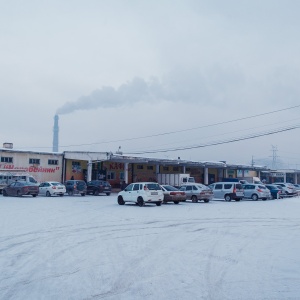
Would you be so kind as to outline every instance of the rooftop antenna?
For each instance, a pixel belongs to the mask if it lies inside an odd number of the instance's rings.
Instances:
[[[116,154],[123,155],[123,152],[121,150],[121,146],[119,146],[117,152],[116,150]]]

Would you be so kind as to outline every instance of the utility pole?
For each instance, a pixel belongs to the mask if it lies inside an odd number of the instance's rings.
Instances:
[[[275,170],[277,169],[277,153],[278,149],[277,151],[277,146],[272,145],[272,150],[273,154],[272,158],[273,156],[272,163],[272,169]]]
[[[251,165],[253,167],[255,163],[253,154],[252,156]]]

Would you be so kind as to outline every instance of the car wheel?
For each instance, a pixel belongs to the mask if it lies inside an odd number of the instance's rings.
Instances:
[[[174,201],[174,204],[179,204],[179,201]]]
[[[69,196],[73,196],[73,194],[74,194],[72,190],[69,190],[68,193]]]
[[[107,196],[110,196],[110,193],[106,193]]]
[[[263,201],[266,201],[268,199],[266,198],[262,198]]]
[[[193,195],[195,196],[192,196],[192,201],[193,203],[197,203],[198,201],[197,196]]]
[[[253,194],[251,198],[253,199],[251,200],[257,201],[258,200],[258,196],[255,194]]]
[[[156,206],[161,206],[161,203],[163,202],[156,202]]]
[[[120,205],[124,205],[125,203],[125,201],[124,201],[122,196],[119,196],[118,199],[118,204]]]
[[[7,193],[4,189],[3,192],[3,196],[5,196],[5,197],[9,195]]]
[[[137,200],[137,204],[141,207],[144,206],[144,202],[143,198],[139,197]]]
[[[17,196],[20,197],[21,195],[20,191],[17,191]]]
[[[63,194],[58,195],[61,197],[62,197],[65,195]]]
[[[81,193],[81,196],[85,196],[85,193]]]
[[[50,197],[51,195],[49,191],[47,191],[46,194],[47,197]]]
[[[94,196],[98,196],[99,194],[99,190],[95,189],[97,190],[94,190],[93,194]]]
[[[225,199],[226,202],[228,202],[232,200],[231,196],[229,195],[225,195],[224,199]]]
[[[33,197],[36,197],[38,195],[36,194],[32,194]]]
[[[242,199],[238,198],[236,199],[234,200],[236,201],[240,201]]]
[[[207,203],[209,202],[209,199],[204,199],[204,202]]]

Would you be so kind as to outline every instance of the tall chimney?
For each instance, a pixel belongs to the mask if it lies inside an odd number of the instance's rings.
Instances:
[[[55,115],[54,118],[53,136],[53,152],[58,152],[58,140],[59,132],[58,119],[59,119],[58,115]]]

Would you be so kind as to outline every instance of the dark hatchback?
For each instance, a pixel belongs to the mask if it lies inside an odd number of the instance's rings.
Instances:
[[[100,180],[92,180],[87,183],[87,194],[100,195],[98,194],[104,193],[109,196],[111,193],[111,184],[110,186],[109,182]]]
[[[64,183],[64,184],[66,187],[66,193],[71,196],[76,194],[80,194],[81,196],[85,196],[87,191],[87,186],[85,182],[86,181],[80,180],[69,180]]]
[[[269,189],[271,194],[273,200],[274,199],[283,198],[284,193],[283,192],[280,186],[278,186],[270,184],[266,184],[265,186]]]
[[[39,191],[39,186],[36,184],[28,182],[22,181],[16,181],[4,187],[3,192],[3,196],[16,196],[31,195],[34,197],[36,197],[38,195]]]

